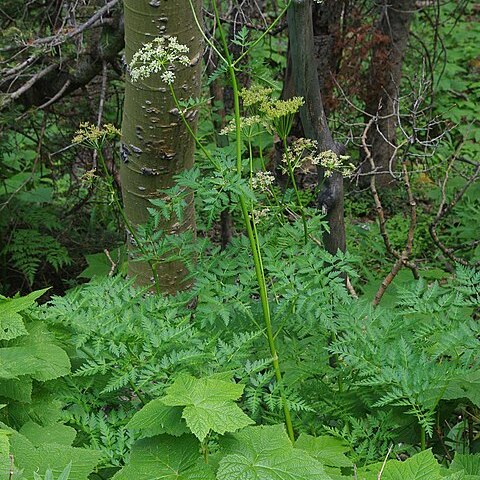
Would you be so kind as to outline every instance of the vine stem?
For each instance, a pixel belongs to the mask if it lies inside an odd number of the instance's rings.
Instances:
[[[424,426],[421,425],[420,428],[420,437],[421,449],[422,451],[426,450],[426,431],[424,427]]]
[[[272,359],[272,363],[276,379],[280,389],[285,421],[288,434],[292,442],[295,440],[290,410],[287,403],[283,385],[282,372],[281,372],[278,353],[276,349],[267,290],[265,275],[258,236],[254,225],[252,225],[254,218],[250,216],[244,196],[239,196],[240,205],[249,240],[254,262],[255,271],[260,292],[260,296],[269,347]],[[228,68],[234,99],[234,108],[236,147],[236,163],[237,173],[241,176],[242,170],[242,152],[241,121],[238,85],[234,67],[223,28],[221,24],[217,7],[215,0],[212,0],[212,3],[218,27],[220,38],[223,46]]]

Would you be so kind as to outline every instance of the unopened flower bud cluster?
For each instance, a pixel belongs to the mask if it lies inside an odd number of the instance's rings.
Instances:
[[[249,88],[244,88],[240,91],[240,95],[242,98],[244,108],[249,108],[259,104],[262,104],[269,100],[271,95],[273,91],[271,88],[265,87],[255,84]]]
[[[272,133],[276,132],[279,136],[287,135],[291,125],[292,119],[304,102],[303,97],[295,97],[285,100],[276,100],[270,97],[273,91],[271,88],[258,85],[254,85],[248,89],[244,88],[240,92],[244,108],[248,111],[256,115],[260,115],[266,123],[265,125],[268,131]]]
[[[130,76],[133,82],[145,79],[154,74],[160,73],[161,80],[167,84],[172,84],[175,80],[175,75],[174,68],[176,63],[187,67],[190,63],[190,58],[185,54],[189,52],[189,48],[185,45],[178,43],[177,37],[157,37],[151,42],[146,44],[138,51],[133,56],[130,65]]]
[[[304,103],[303,97],[293,97],[286,100],[277,100],[273,101],[265,102],[260,106],[261,111],[271,120],[274,121],[282,117],[285,117],[296,114],[300,108]]]

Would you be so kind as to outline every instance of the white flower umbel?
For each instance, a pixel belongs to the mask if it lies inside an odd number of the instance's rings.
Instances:
[[[274,183],[275,179],[274,175],[270,172],[266,171],[258,171],[252,179],[251,184],[253,189],[256,189],[262,191],[268,191],[271,185]]]
[[[341,173],[344,177],[348,177],[352,175],[356,167],[351,163],[345,163],[351,157],[344,155],[338,155],[331,150],[320,152],[315,158],[313,164],[323,166],[325,177],[330,177],[334,171]]]
[[[130,76],[133,82],[145,79],[154,74],[161,73],[160,79],[167,84],[172,84],[175,80],[175,74],[174,69],[176,63],[187,67],[190,63],[190,58],[185,54],[189,52],[189,48],[185,45],[179,44],[176,37],[157,37],[151,42],[146,44],[132,56],[132,60],[129,66]]]

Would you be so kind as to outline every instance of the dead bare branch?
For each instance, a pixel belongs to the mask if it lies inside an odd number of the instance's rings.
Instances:
[[[429,231],[432,239],[445,256],[455,263],[458,263],[464,266],[471,266],[471,264],[453,253],[457,250],[464,249],[462,246],[448,248],[439,237],[437,230],[440,222],[448,216],[456,205],[458,204],[468,189],[480,176],[480,163],[477,163],[474,173],[468,179],[461,189],[457,192],[452,200],[448,203],[447,196],[447,184],[449,179],[449,175],[455,161],[459,159],[460,147],[451,158],[448,164],[443,180],[440,185],[441,193],[441,201],[435,217],[429,226]],[[470,246],[472,247],[478,244],[478,240],[471,242]],[[480,261],[476,261],[473,265],[480,265]],[[468,161],[469,164],[476,163]]]
[[[38,39],[35,40],[26,44],[26,46],[46,46],[50,47],[57,46],[74,37],[80,34],[86,30],[92,27],[108,12],[117,4],[119,0],[110,0],[105,6],[101,8],[91,17],[85,22],[75,29],[64,33],[59,32],[55,35]]]
[[[59,67],[55,62],[42,70],[38,72],[34,75],[24,84],[22,86],[12,93],[4,95],[3,101],[0,106],[4,108],[4,107],[17,99],[31,88],[33,87],[35,83],[57,68]]]

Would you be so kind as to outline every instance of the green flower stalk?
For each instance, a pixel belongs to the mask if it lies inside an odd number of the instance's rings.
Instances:
[[[163,39],[159,38],[146,45],[135,54],[129,67],[132,79],[143,79],[155,73],[160,73],[161,80],[168,85],[179,115],[188,131],[207,158],[212,160],[211,155],[200,142],[196,134],[190,126],[173,87],[175,64],[186,64],[188,57],[184,54],[188,52],[185,46],[178,45],[176,39]],[[268,293],[259,239],[255,223],[265,212],[260,212],[248,207],[245,197],[240,196],[239,201],[251,248],[260,295],[268,342],[275,376],[280,389],[286,426],[290,439],[294,442],[294,434],[290,411],[286,399],[275,341],[268,298]],[[259,125],[266,126],[264,120],[258,115],[242,118],[240,114],[240,94],[237,83],[234,65],[228,47],[223,29],[219,21],[218,11],[214,3],[214,8],[224,49],[224,55],[218,55],[227,62],[228,70],[234,95],[234,120],[221,134],[235,133],[236,159],[237,174],[242,175],[242,130],[250,140],[254,136]],[[254,106],[260,99],[259,114],[266,118],[268,122],[275,129],[288,135],[293,121],[293,116],[303,102],[302,98],[294,98],[287,101],[265,101],[271,90],[259,86],[255,93],[256,97],[252,94],[245,93],[243,100],[245,106]],[[258,177],[254,178],[250,167],[250,180],[252,184],[263,181]],[[265,186],[272,179],[265,175],[263,182]]]
[[[288,434],[293,443],[295,438],[293,428],[290,410],[287,403],[283,385],[282,374],[279,361],[279,357],[276,348],[268,296],[265,274],[258,235],[256,231],[255,223],[252,219],[244,197],[240,196],[240,205],[250,244],[254,262],[255,271],[260,292],[260,296],[269,347],[276,379],[280,389],[286,426]],[[242,137],[240,107],[240,97],[234,64],[232,60],[223,28],[220,20],[217,6],[215,1],[211,1],[214,10],[222,45],[227,63],[229,75],[234,97],[234,115],[236,128],[235,133],[236,159],[237,173],[242,174]]]
[[[129,221],[126,215],[113,184],[113,178],[107,167],[103,153],[103,149],[106,142],[112,141],[116,138],[120,137],[121,133],[117,128],[110,124],[107,124],[101,127],[86,122],[81,124],[72,140],[74,144],[83,145],[94,150],[97,154],[102,169],[106,179],[106,184],[112,200],[124,223],[129,235],[131,235],[136,245],[143,254],[146,254],[141,242],[137,235],[135,230]],[[160,286],[157,272],[154,263],[149,259],[148,264],[151,270],[154,281],[156,293],[160,293]],[[91,177],[95,174],[89,171],[89,176]]]

